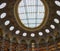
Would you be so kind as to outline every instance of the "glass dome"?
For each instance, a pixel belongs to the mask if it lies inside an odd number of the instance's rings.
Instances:
[[[40,0],[28,0],[30,1],[26,0],[23,0],[19,3],[18,8],[18,15],[20,20],[23,24],[25,26],[30,28],[34,28],[39,26],[39,24],[40,26],[44,18],[45,14],[45,8],[43,2]]]

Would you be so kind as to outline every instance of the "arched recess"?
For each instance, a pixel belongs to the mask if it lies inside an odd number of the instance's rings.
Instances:
[[[16,38],[14,36],[12,40],[10,43],[10,47],[11,51],[16,51],[18,46],[18,43]]]
[[[55,39],[51,36],[49,36],[48,39],[48,45],[47,43],[48,47],[48,50],[51,51],[55,51],[56,49],[56,43]]]
[[[56,42],[57,46],[57,50],[56,48],[57,51],[60,50],[60,37],[57,37],[56,40],[57,44]]]
[[[0,40],[3,39],[3,33],[1,28],[0,31]]]
[[[3,40],[3,33],[1,27],[0,30],[0,50],[2,50],[2,46],[3,42],[2,44]]]
[[[19,50],[22,51],[28,51],[28,49],[27,42],[25,40],[21,40],[20,45],[17,46],[19,46]]]
[[[9,51],[10,43],[10,39],[8,34],[6,34],[4,38],[3,36],[3,44],[2,44],[4,48],[3,50],[5,51]]]
[[[35,40],[31,40],[29,46],[29,51],[38,51],[37,44]]]
[[[45,39],[41,38],[43,39],[40,39],[39,44],[39,51],[47,51],[47,45]]]

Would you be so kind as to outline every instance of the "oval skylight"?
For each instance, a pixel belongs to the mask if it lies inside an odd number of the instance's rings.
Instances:
[[[44,18],[45,14],[45,8],[43,2],[40,0],[23,0],[19,3],[18,8],[18,14],[19,18],[24,26],[31,28],[34,28],[39,26],[39,24],[40,26]]]

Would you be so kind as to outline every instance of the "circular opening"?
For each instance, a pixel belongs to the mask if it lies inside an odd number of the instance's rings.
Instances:
[[[39,36],[43,36],[43,32],[39,32]]]
[[[54,20],[55,23],[59,24],[59,21],[56,17]]]
[[[60,6],[60,2],[56,0],[55,3],[57,6]]]
[[[14,33],[19,34],[20,32],[20,30],[18,30]]]
[[[6,13],[2,13],[0,16],[1,20],[2,19],[6,17]]]
[[[31,37],[35,37],[35,34],[33,33],[31,33]]]
[[[8,29],[11,31],[14,30],[14,26],[12,26]]]
[[[2,8],[6,7],[7,4],[6,3],[2,3],[0,6],[0,9],[4,9]]]
[[[8,20],[6,20],[4,24],[6,26],[10,24],[10,21]]]
[[[45,29],[45,30],[46,33],[50,33],[50,30],[49,29]]]
[[[23,33],[24,38],[26,35],[27,37],[27,33]]]
[[[34,31],[32,29],[38,30],[39,29],[43,27],[45,25],[47,18],[45,18],[49,15],[47,14],[48,10],[47,3],[46,5],[45,1],[37,0],[19,0],[15,5],[14,11],[15,9],[14,13],[17,21],[20,26],[21,27],[27,30],[28,30],[32,31],[30,30]],[[46,10],[47,10],[47,11],[46,11]],[[37,28],[37,29],[36,29],[36,28]]]
[[[58,13],[56,14],[60,16],[60,11],[59,10],[55,13]]]
[[[55,29],[55,25],[51,25],[49,26],[53,29]]]

